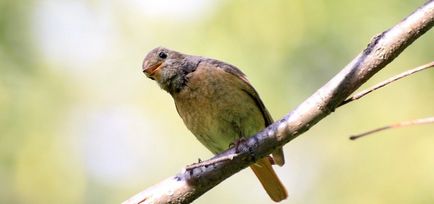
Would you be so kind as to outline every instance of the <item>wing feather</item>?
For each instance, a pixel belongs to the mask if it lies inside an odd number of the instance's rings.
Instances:
[[[216,68],[217,67],[224,70],[224,71],[237,77],[242,81],[243,81],[246,86],[244,87],[243,91],[251,97],[255,102],[257,106],[260,110],[264,119],[265,122],[264,127],[266,127],[273,123],[273,120],[270,113],[269,112],[266,108],[258,93],[257,92],[248,80],[243,72],[236,67],[232,65],[222,62],[218,60],[211,60],[208,62],[214,64]],[[285,162],[283,150],[282,148],[278,148],[272,153],[273,157],[274,163],[280,166],[284,165]]]

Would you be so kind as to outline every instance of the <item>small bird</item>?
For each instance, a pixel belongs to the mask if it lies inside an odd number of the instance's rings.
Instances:
[[[234,66],[218,60],[185,54],[162,47],[157,47],[150,51],[145,58],[143,64],[143,71],[147,77],[157,82],[162,89],[166,91],[173,97],[177,111],[188,129],[193,133],[200,142],[212,152],[216,154],[225,150],[231,145],[242,139],[253,135],[273,122],[271,116],[256,91],[241,71]],[[264,188],[273,201],[278,202],[287,198],[287,192],[272,167],[272,162],[280,166],[284,164],[283,150],[279,148],[272,154],[274,158],[269,157],[263,158],[250,166]]]

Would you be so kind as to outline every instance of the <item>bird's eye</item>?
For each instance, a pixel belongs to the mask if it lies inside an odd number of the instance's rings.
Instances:
[[[158,54],[161,59],[166,59],[167,58],[167,54],[163,52],[161,52]]]

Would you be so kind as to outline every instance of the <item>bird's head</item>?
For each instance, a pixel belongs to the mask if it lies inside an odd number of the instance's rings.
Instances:
[[[157,47],[150,51],[146,56],[143,63],[143,71],[146,76],[151,79],[156,81],[160,86],[162,88],[170,93],[173,93],[173,91],[177,91],[185,85],[186,81],[186,74],[194,71],[195,67],[192,67],[192,62],[195,61],[193,56],[185,55],[181,53],[162,47]]]

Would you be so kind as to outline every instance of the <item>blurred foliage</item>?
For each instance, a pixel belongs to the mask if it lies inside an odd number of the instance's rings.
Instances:
[[[211,156],[187,130],[178,116],[169,96],[141,74],[141,61],[148,50],[160,45],[187,53],[212,57],[232,63],[243,70],[257,89],[271,113],[277,119],[284,115],[328,80],[364,48],[371,37],[398,22],[424,2],[415,0],[407,1],[388,0],[382,1],[304,1],[300,0],[252,1],[220,1],[212,0],[156,1],[53,1],[7,1],[0,1],[0,180],[0,203],[118,203],[135,193],[175,173],[184,165]],[[428,116],[434,113],[433,71],[428,71],[411,77],[340,109],[303,136],[285,146],[287,166],[277,169],[291,196],[283,203],[434,203],[433,125],[388,131],[356,142],[347,141],[347,135],[392,122]],[[250,172],[246,170],[227,180],[199,199],[196,203],[266,203],[270,201]],[[387,68],[374,77],[366,86],[410,68],[433,60],[434,36],[431,30],[412,45]]]

